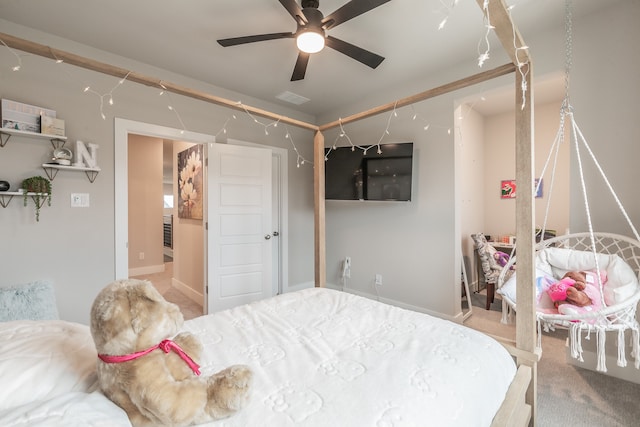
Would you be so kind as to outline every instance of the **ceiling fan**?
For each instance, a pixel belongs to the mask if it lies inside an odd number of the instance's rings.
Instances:
[[[298,29],[294,32],[286,32],[255,35],[223,39],[217,40],[220,45],[226,47],[255,42],[286,38],[296,38],[299,52],[292,76],[291,81],[300,80],[304,78],[310,55],[320,51],[325,45],[342,53],[374,69],[385,59],[381,56],[349,43],[326,34],[326,31],[386,3],[391,0],[352,0],[325,17],[318,9],[320,0],[301,0],[301,6],[294,0],[278,0],[282,5],[296,21]]]

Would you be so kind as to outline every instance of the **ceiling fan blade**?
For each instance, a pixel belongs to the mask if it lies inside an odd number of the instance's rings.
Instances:
[[[391,0],[352,0],[347,3],[327,16],[322,21],[322,25],[325,30],[327,30],[345,22],[384,4]]]
[[[300,25],[304,25],[308,22],[300,6],[295,0],[279,0],[282,5],[296,21]]]
[[[340,52],[374,69],[382,62],[385,58],[357,46],[331,36],[326,36],[326,46],[327,46]]]
[[[305,75],[307,66],[309,61],[310,55],[309,53],[302,52],[300,51],[298,55],[294,70],[292,74],[291,81],[303,80]]]
[[[289,38],[293,38],[295,33],[285,32],[281,33],[275,33],[256,35],[231,38],[217,40],[218,43],[223,46],[226,47],[249,43],[276,39]]]

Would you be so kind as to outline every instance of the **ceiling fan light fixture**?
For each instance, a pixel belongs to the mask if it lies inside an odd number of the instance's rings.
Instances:
[[[324,48],[325,44],[325,37],[322,31],[314,28],[309,28],[299,33],[296,38],[296,43],[299,50],[306,53],[316,53],[320,51]]]

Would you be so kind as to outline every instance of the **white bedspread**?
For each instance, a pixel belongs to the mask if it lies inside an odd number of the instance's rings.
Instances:
[[[308,289],[187,321],[184,327],[199,336],[205,348],[203,359],[199,361],[204,376],[234,364],[248,364],[254,371],[254,385],[250,405],[234,417],[209,425],[222,427],[351,426],[355,427],[418,426],[488,426],[502,401],[517,368],[504,348],[494,340],[478,332],[457,324],[341,292],[324,289]],[[68,381],[75,385],[66,392],[45,395],[32,402],[22,402],[17,406],[0,408],[0,425],[33,425],[48,413],[56,415],[48,425],[78,425],[113,426],[128,425],[123,411],[91,388],[91,381]],[[14,347],[6,352],[3,344],[12,323],[0,324],[0,377],[5,387],[5,374],[11,365],[6,353],[16,352]],[[24,392],[50,386],[51,379],[43,375],[23,381],[12,375]],[[57,339],[40,336],[40,348],[44,351]],[[29,334],[13,334],[11,340],[28,342]],[[85,339],[92,340],[87,329]],[[30,351],[39,352],[32,344]],[[77,390],[82,382],[85,390]],[[95,358],[95,351],[88,357]]]
[[[198,335],[205,344],[207,350],[201,363],[204,374],[214,372],[234,363],[248,364],[255,372],[254,390],[250,407],[225,422],[223,426],[323,426],[488,426],[502,401],[517,368],[503,346],[487,336],[457,324],[338,291],[316,288],[281,296],[187,322],[187,328]]]

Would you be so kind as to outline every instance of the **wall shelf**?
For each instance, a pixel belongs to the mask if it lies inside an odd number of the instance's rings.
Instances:
[[[67,138],[66,136],[62,136],[23,131],[7,128],[0,128],[0,147],[4,147],[9,140],[11,136],[22,136],[31,138],[46,139],[50,141],[54,149],[63,147],[66,142]]]
[[[84,167],[70,166],[48,163],[42,164],[42,166],[49,179],[53,181],[59,170],[80,171],[84,171],[88,178],[91,183],[94,182],[98,174],[102,170],[98,167],[92,168]]]
[[[24,192],[0,192],[0,205],[5,209],[9,204],[14,196],[24,196]],[[36,201],[36,198],[33,196],[39,196],[40,203],[40,207],[44,206],[44,202],[48,196],[48,193],[35,193],[29,192],[25,195],[32,197],[33,200]]]

